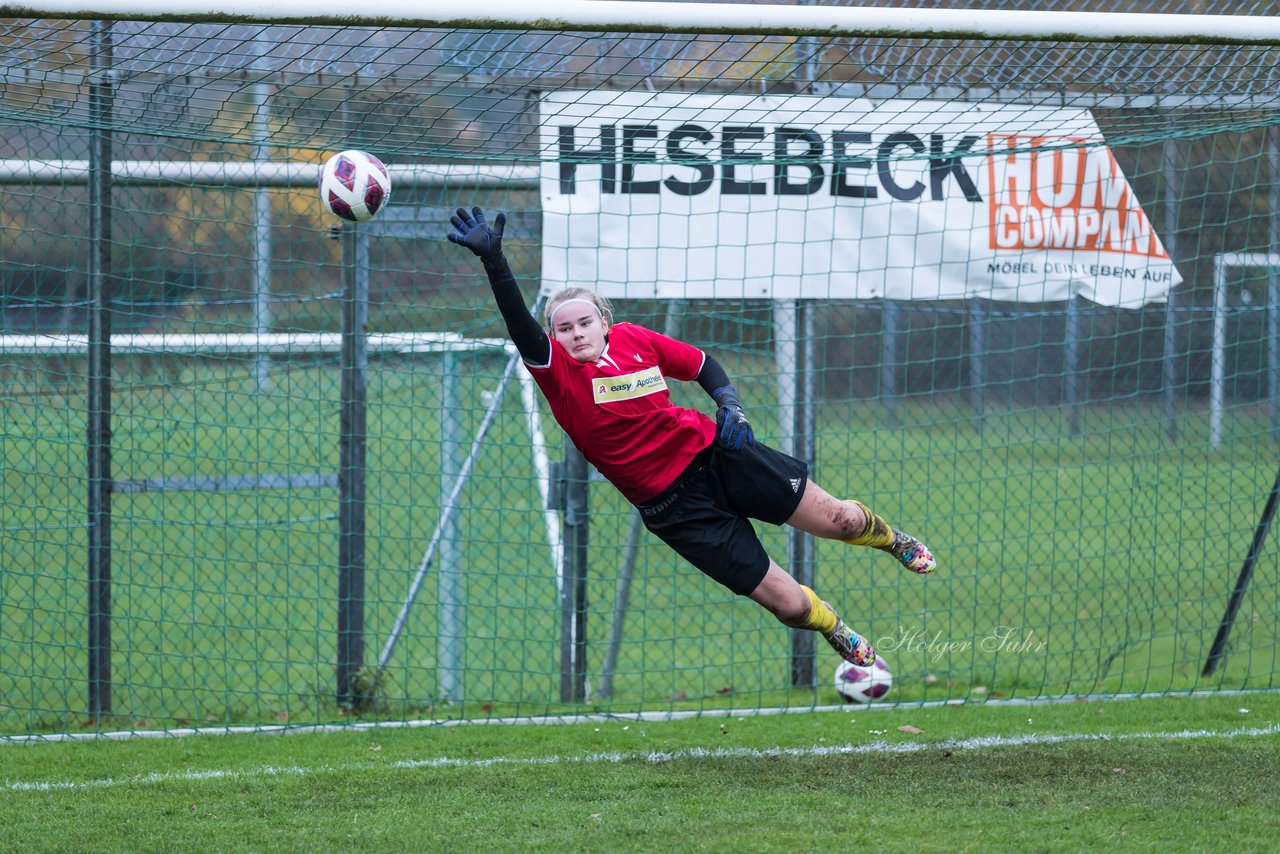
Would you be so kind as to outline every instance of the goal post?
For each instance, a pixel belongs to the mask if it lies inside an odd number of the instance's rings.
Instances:
[[[1256,308],[1265,313],[1266,344],[1266,397],[1271,415],[1273,436],[1280,442],[1280,252],[1263,253],[1232,252],[1218,254],[1214,259],[1213,278],[1214,285],[1210,407],[1210,446],[1216,450],[1222,447],[1225,403],[1227,324],[1230,314]],[[1240,301],[1234,306],[1230,305],[1229,274],[1232,269],[1260,269],[1266,272],[1265,300],[1254,306],[1252,300]]]
[[[192,721],[274,724],[337,720],[331,674],[364,658],[333,649],[335,599],[363,599],[362,639],[380,644],[364,713],[393,719],[831,707],[831,655],[703,577],[647,535],[617,491],[575,469],[572,520],[562,520],[542,423],[548,409],[510,347],[479,263],[444,239],[451,210],[475,204],[509,213],[504,247],[528,298],[583,285],[610,296],[622,318],[656,329],[678,314],[680,337],[715,355],[733,376],[760,440],[806,459],[824,490],[860,500],[931,545],[942,568],[926,580],[903,575],[884,555],[763,526],[766,550],[872,639],[895,672],[891,700],[906,704],[1272,687],[1280,674],[1272,554],[1259,538],[1231,608],[1260,616],[1213,643],[1236,558],[1219,545],[1249,536],[1279,442],[1275,211],[1280,183],[1280,19],[1231,0],[1137,14],[722,3],[567,1],[533,8],[499,0],[472,18],[453,6],[395,3],[368,14],[345,5],[108,1],[88,11],[57,3],[2,5],[0,180],[7,201],[0,229],[0,563],[7,573],[0,614],[0,733],[68,728],[83,719],[86,652],[97,662],[103,725],[174,727]],[[344,436],[338,243],[313,189],[328,153],[354,148],[375,153],[392,171],[390,205],[360,230],[368,315],[354,315],[367,366],[364,588],[333,573],[334,473],[360,464],[337,451]],[[86,551],[110,524],[112,610],[84,599]],[[119,630],[87,650],[81,620],[110,613]],[[676,403],[709,411],[696,386],[671,383]],[[499,357],[444,360],[474,345]]]

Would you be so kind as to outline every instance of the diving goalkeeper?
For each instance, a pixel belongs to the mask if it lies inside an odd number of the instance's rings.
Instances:
[[[506,215],[499,213],[491,224],[480,208],[456,209],[448,239],[479,256],[510,336],[560,424],[583,455],[637,508],[646,527],[695,567],[736,594],[755,600],[786,626],[819,632],[843,659],[864,667],[875,662],[875,651],[865,637],[853,631],[815,591],[797,581],[766,553],[750,520],[789,525],[813,535],[886,551],[911,572],[927,574],[937,567],[933,554],[919,540],[898,530],[857,500],[838,500],[809,479],[807,464],[758,442],[732,383],[721,365],[703,350],[632,323],[615,322],[609,300],[587,289],[569,288],[548,299],[542,324],[530,314],[501,247]],[[670,402],[667,380],[696,381],[716,404],[715,418]]]

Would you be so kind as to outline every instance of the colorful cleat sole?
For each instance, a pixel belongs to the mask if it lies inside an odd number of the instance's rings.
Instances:
[[[870,643],[860,635],[852,630],[841,620],[837,617],[837,625],[831,632],[824,635],[830,646],[845,660],[858,666],[865,667],[873,665],[876,660],[876,654]]]
[[[917,574],[927,574],[933,572],[936,567],[936,561],[930,550],[917,539],[903,532],[894,530],[894,543],[886,550],[894,555],[905,568]]]

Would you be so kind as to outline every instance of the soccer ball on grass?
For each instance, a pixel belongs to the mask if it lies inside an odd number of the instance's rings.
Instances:
[[[887,694],[892,684],[892,674],[883,657],[879,657],[870,667],[862,667],[846,661],[840,663],[835,672],[834,684],[837,691],[846,702],[857,703],[869,703],[882,698]]]
[[[348,150],[331,156],[322,167],[319,182],[319,191],[322,202],[328,211],[347,221],[358,222],[369,220],[387,204],[391,191],[391,182],[388,169],[378,158],[364,151]]]

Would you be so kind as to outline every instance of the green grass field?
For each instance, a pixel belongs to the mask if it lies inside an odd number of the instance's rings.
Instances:
[[[924,852],[989,851],[1271,851],[1280,828],[1280,695],[1275,692],[1044,704],[967,704],[959,707],[865,708],[766,716],[734,715],[658,722],[607,718],[576,724],[344,729],[340,732],[0,744],[0,848],[17,851],[571,851],[792,851],[834,848]]]
[[[1277,676],[1278,549],[1270,543],[1245,602],[1225,666],[1207,680],[1199,673],[1275,472],[1265,412],[1232,412],[1223,449],[1209,451],[1203,413],[1187,412],[1169,441],[1159,409],[1138,404],[1086,407],[1073,436],[1060,409],[989,411],[978,431],[963,401],[903,401],[901,428],[886,430],[876,403],[827,404],[821,409],[816,479],[831,492],[857,497],[931,544],[943,568],[927,580],[907,575],[880,553],[820,542],[815,587],[892,662],[897,702],[1275,687]],[[336,491],[118,493],[113,500],[113,710],[98,726],[146,729],[209,723],[303,723],[340,719],[333,700],[337,562]],[[462,701],[446,703],[439,692],[437,567],[433,567],[395,652],[374,718],[445,718],[573,712],[581,707],[559,702],[558,596],[524,421],[513,387],[463,497],[461,571],[465,604]],[[78,729],[85,723],[84,404],[81,380],[9,379],[2,410],[0,657],[0,734]],[[116,479],[337,471],[337,372],[332,364],[280,366],[264,394],[243,362],[216,368],[180,360],[147,366],[115,391],[113,468]],[[820,648],[817,688],[791,687],[789,635],[758,608],[725,593],[646,536],[641,542],[612,697],[595,696],[580,708],[608,711],[774,706],[801,708],[836,702],[827,682],[835,659]],[[370,389],[366,644],[371,661],[386,639],[439,517],[441,413],[439,363],[395,356],[374,361]],[[611,486],[593,484],[588,628],[590,681],[598,690],[630,511]],[[489,357],[465,362],[454,418],[469,442],[502,366]],[[734,366],[745,401],[772,399],[765,369],[747,362]],[[768,406],[750,410],[762,440],[777,433]],[[780,531],[763,532],[772,553],[786,554]],[[551,456],[560,456],[560,439],[547,419]]]

